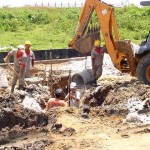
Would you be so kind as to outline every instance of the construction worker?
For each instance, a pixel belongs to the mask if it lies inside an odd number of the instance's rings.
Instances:
[[[26,64],[27,58],[27,57],[25,53],[25,49],[23,45],[19,45],[17,50],[13,50],[8,53],[8,54],[4,59],[4,61],[8,63],[9,64],[10,57],[13,56],[14,58],[14,68],[13,68],[14,70],[12,82],[11,89],[11,93],[15,92],[14,91],[15,86],[18,78],[19,80],[19,89],[22,90],[24,85],[25,71]]]
[[[71,82],[70,87],[70,91],[65,98],[65,101],[69,100],[67,101],[69,101],[70,107],[75,107],[79,108],[80,106],[80,101],[81,95],[79,91],[77,90],[77,86],[75,82]]]
[[[65,106],[65,102],[62,100],[61,99],[63,93],[62,89],[56,89],[54,96],[55,94],[55,98],[53,98],[49,99],[47,103],[46,104],[46,111],[47,111],[52,108],[55,107],[64,107]]]
[[[35,55],[34,55],[33,51],[30,50],[31,44],[31,42],[30,41],[26,41],[25,44],[25,50],[27,57],[26,72],[25,76],[26,78],[30,78],[32,76],[34,64],[35,59]]]
[[[95,40],[94,45],[94,47],[92,51],[91,50],[91,55],[92,69],[94,78],[93,81],[94,84],[97,85],[97,80],[102,74],[103,57],[104,55],[104,48],[99,46],[101,45],[101,44],[99,40]]]

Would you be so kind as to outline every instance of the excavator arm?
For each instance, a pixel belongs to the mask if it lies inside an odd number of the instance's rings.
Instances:
[[[93,13],[94,9],[94,5],[90,2],[91,3],[87,2],[86,2],[84,6],[81,14],[82,14],[80,17],[76,30],[74,37],[70,43],[69,42],[69,47],[71,47],[75,49],[76,49],[75,42],[84,35],[85,32],[87,28],[89,22]]]
[[[96,39],[100,39],[100,31],[97,31],[100,29],[104,39],[107,51],[115,67],[122,72],[128,72],[132,73],[130,74],[135,76],[136,72],[136,61],[134,58],[132,47],[129,42],[124,41],[120,41],[120,39],[116,20],[115,15],[114,8],[113,6],[103,2],[100,0],[86,0],[85,4],[82,11],[79,21],[75,34],[75,35],[69,44],[69,48],[70,47],[77,50],[82,53],[87,53],[91,51],[93,47],[94,42]],[[86,33],[87,28],[90,21],[93,13],[95,11],[98,18],[98,22],[100,27],[95,27],[94,29],[90,29],[91,32]]]

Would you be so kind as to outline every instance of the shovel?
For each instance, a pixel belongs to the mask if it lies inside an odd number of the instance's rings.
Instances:
[[[17,76],[19,77],[19,75],[15,70],[10,64],[9,62],[8,64],[9,68],[13,71],[14,71]],[[27,82],[24,81],[25,85],[28,86]]]

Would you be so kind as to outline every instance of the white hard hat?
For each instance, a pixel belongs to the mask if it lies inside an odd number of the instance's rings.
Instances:
[[[19,44],[18,49],[23,50],[25,49],[24,45],[20,45]]]
[[[77,86],[75,82],[71,82],[70,87],[70,89],[72,89],[76,87]]]

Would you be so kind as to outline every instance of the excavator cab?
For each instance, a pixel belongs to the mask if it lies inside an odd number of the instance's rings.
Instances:
[[[142,55],[150,52],[150,30],[149,33],[147,36],[146,40],[142,41],[140,45],[139,46],[138,50],[135,52],[137,56],[138,55]]]

